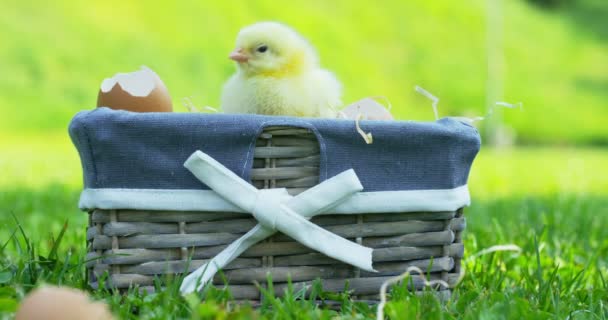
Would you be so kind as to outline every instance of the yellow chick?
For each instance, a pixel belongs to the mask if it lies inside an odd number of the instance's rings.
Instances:
[[[237,71],[224,85],[221,101],[223,111],[227,113],[256,113],[254,114],[336,118],[335,109],[341,106],[341,85],[332,73],[320,68],[317,54],[310,44],[294,30],[282,24],[274,22],[260,22],[244,28],[239,33],[236,40],[236,47],[229,57],[237,63]]]

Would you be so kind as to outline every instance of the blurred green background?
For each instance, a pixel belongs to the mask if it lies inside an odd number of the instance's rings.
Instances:
[[[181,101],[187,96],[197,105],[217,106],[222,84],[236,68],[226,55],[231,51],[236,34],[241,27],[262,20],[282,21],[296,28],[317,47],[323,66],[335,72],[344,84],[346,103],[365,97],[381,95],[390,99],[393,113],[400,119],[434,120],[430,101],[413,90],[418,84],[440,98],[439,116],[484,116],[494,101],[523,102],[524,110],[500,109],[488,120],[477,123],[485,137],[500,139],[485,139],[483,151],[474,166],[470,182],[474,199],[496,198],[515,194],[608,193],[608,175],[604,169],[608,164],[608,40],[608,3],[604,0],[555,0],[385,1],[381,2],[304,0],[278,4],[274,1],[180,1],[165,3],[108,0],[104,1],[56,1],[51,7],[39,1],[3,1],[0,19],[0,189],[5,195],[16,190],[40,190],[60,185],[76,195],[81,186],[81,174],[78,157],[68,138],[66,127],[76,111],[94,108],[100,82],[114,73],[132,71],[146,64],[159,74],[170,90],[176,112],[188,112]],[[3,213],[19,211],[11,199],[4,195]],[[491,147],[491,141],[500,141],[500,147]]]
[[[29,218],[36,216],[22,209],[7,195],[62,186],[75,196],[81,187],[81,174],[78,157],[67,136],[67,124],[77,111],[94,108],[100,81],[118,72],[133,71],[146,64],[159,74],[170,90],[176,112],[188,112],[181,101],[187,96],[197,105],[217,106],[222,84],[236,68],[226,55],[231,51],[236,34],[241,27],[262,20],[278,20],[293,26],[317,47],[323,66],[335,72],[344,84],[346,103],[368,96],[383,95],[391,101],[393,113],[400,119],[430,121],[434,119],[430,101],[413,90],[417,84],[438,96],[440,116],[484,116],[495,101],[523,102],[524,110],[497,109],[493,117],[477,124],[488,139],[484,139],[484,149],[474,166],[470,183],[474,199],[496,198],[515,195],[543,195],[564,192],[608,194],[608,173],[600,168],[608,166],[608,40],[608,2],[601,0],[425,1],[421,0],[376,2],[343,0],[339,1],[307,0],[279,4],[274,1],[180,1],[165,3],[108,0],[104,1],[56,1],[51,7],[38,1],[3,1],[0,17],[0,183],[3,216],[12,211]],[[75,203],[70,203],[71,211],[76,212]],[[492,141],[502,144],[492,148]]]
[[[431,120],[433,116],[428,101],[412,89],[419,84],[440,98],[440,115],[485,115],[488,86],[488,44],[497,47],[499,57],[490,62],[500,89],[496,101],[523,102],[526,112],[506,112],[503,122],[521,143],[582,144],[608,144],[608,108],[605,103],[608,99],[608,9],[605,0],[535,0],[531,3],[562,3],[562,5],[544,7],[521,0],[502,1],[499,16],[487,20],[488,7],[484,0],[453,1],[391,0],[379,2],[343,0],[335,1],[301,0],[278,4],[273,0],[250,1],[176,1],[172,3],[129,1],[55,1],[51,7],[40,1],[3,1],[0,17],[0,132],[15,134],[25,132],[64,132],[68,122],[76,111],[94,107],[98,88],[102,79],[115,73],[135,70],[146,64],[159,74],[171,92],[176,110],[185,111],[181,98],[192,97],[194,104],[217,106],[222,84],[234,70],[233,62],[227,59],[237,32],[242,26],[262,20],[281,20],[297,29],[317,47],[323,66],[335,72],[345,87],[345,102],[352,102],[363,97],[381,95],[389,98],[400,119]],[[488,23],[498,24],[498,31],[487,29]]]
[[[30,197],[20,202],[18,195],[41,193],[43,197],[59,189],[67,191],[71,200],[63,200],[71,212],[77,212],[75,200],[81,187],[81,173],[78,157],[67,136],[67,125],[75,112],[94,108],[101,80],[118,72],[133,71],[146,64],[159,74],[171,92],[176,112],[188,112],[181,101],[187,96],[197,105],[217,106],[222,84],[236,68],[226,55],[231,51],[236,34],[241,27],[262,20],[282,21],[296,28],[317,47],[323,66],[335,72],[344,84],[346,103],[368,96],[383,95],[391,101],[393,113],[400,119],[434,120],[430,101],[414,91],[414,85],[420,85],[439,97],[439,116],[484,116],[495,101],[522,102],[525,110],[500,109],[488,120],[477,123],[485,136],[483,149],[473,168],[470,185],[474,201],[512,196],[549,195],[564,193],[604,195],[608,194],[608,174],[602,168],[608,167],[608,106],[608,3],[604,0],[543,0],[399,1],[349,1],[302,0],[278,3],[274,1],[206,1],[146,2],[105,0],[101,1],[57,1],[52,6],[36,1],[3,1],[0,18],[0,209],[5,218],[12,212],[35,220]],[[58,228],[61,220],[53,220]]]

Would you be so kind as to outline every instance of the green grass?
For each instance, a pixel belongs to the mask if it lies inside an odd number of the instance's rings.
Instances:
[[[540,318],[603,319],[608,315],[606,304],[608,293],[604,279],[607,275],[608,231],[604,226],[608,223],[608,172],[596,169],[608,166],[608,151],[599,149],[549,148],[517,148],[509,150],[484,149],[475,162],[469,183],[474,203],[466,210],[467,228],[464,239],[466,251],[465,278],[455,290],[454,299],[442,304],[431,297],[414,297],[397,287],[384,313],[392,319],[402,319],[406,317],[448,319]],[[9,316],[26,293],[42,283],[59,284],[90,290],[86,287],[83,268],[86,215],[76,208],[80,186],[80,173],[77,156],[64,136],[50,136],[45,140],[32,135],[28,138],[7,138],[0,143],[2,153],[11,156],[2,158],[0,169],[7,173],[0,186],[0,313]],[[375,309],[343,297],[345,303],[340,310],[334,311],[315,305],[294,292],[286,298],[268,297],[268,304],[258,309],[231,304],[228,292],[213,290],[204,302],[196,295],[183,298],[177,294],[177,282],[169,290],[153,295],[144,295],[134,292],[124,296],[103,290],[90,291],[95,298],[106,301],[118,318],[135,319],[161,319],[173,317],[199,319],[330,319],[338,315],[341,319],[374,319]],[[522,249],[521,253],[501,252],[474,257],[474,253],[501,244],[515,244]],[[39,153],[33,154],[27,146],[34,147]],[[67,229],[58,242],[66,221]]]
[[[574,312],[583,312],[582,317],[605,317],[608,311],[603,305],[608,297],[608,292],[603,278],[606,274],[606,256],[608,252],[608,232],[604,227],[608,221],[606,197],[564,194],[544,197],[505,198],[498,200],[479,199],[467,212],[468,228],[465,238],[466,256],[470,258],[465,262],[466,276],[455,290],[454,299],[442,304],[430,297],[420,298],[403,293],[394,294],[385,312],[393,319],[403,319],[403,313],[419,317],[477,319],[481,317],[517,319],[526,318],[564,318]],[[25,293],[41,283],[61,284],[85,289],[83,265],[85,216],[74,209],[77,192],[50,187],[38,192],[23,190],[6,193],[0,198],[0,206],[5,207],[17,202],[15,209],[25,232],[24,237],[11,217],[3,216],[2,243],[9,241],[0,261],[0,301],[12,300],[16,303],[0,305],[4,312],[10,312]],[[339,314],[346,319],[373,319],[374,310],[345,298],[346,303],[338,313],[317,307],[309,301],[299,299],[296,291],[289,297],[269,301],[271,305],[255,311],[247,307],[237,308],[230,304],[228,293],[213,292],[210,299],[201,304],[200,296],[193,296],[183,299],[176,292],[176,282],[170,290],[153,295],[144,295],[133,292],[124,296],[102,290],[92,291],[93,296],[109,303],[114,313],[122,318],[142,318],[162,319],[167,317],[194,318],[203,314],[226,315],[232,319],[256,317],[267,319],[329,319],[330,315]],[[473,258],[472,254],[498,244],[514,244],[522,248],[522,253],[501,252]],[[52,251],[66,219],[70,221],[56,256],[48,253]],[[25,235],[30,238],[31,249],[26,246]],[[16,231],[13,237],[6,235]],[[277,307],[281,312],[276,317]]]
[[[0,74],[0,131],[64,132],[70,118],[79,110],[94,108],[98,87],[102,79],[115,73],[134,70],[144,63],[159,73],[171,92],[176,110],[183,111],[182,98],[192,96],[195,104],[218,106],[222,84],[235,69],[227,58],[238,30],[246,24],[269,19],[283,21],[298,29],[317,46],[324,66],[334,71],[344,83],[346,103],[368,96],[384,95],[390,99],[395,114],[402,119],[432,120],[431,103],[413,91],[414,85],[421,85],[441,98],[440,115],[484,115],[486,84],[486,1],[474,0],[464,3],[448,0],[383,1],[382,5],[373,5],[366,1],[297,0],[279,4],[271,0],[257,1],[253,4],[242,1],[179,1],[173,4],[150,4],[142,2],[110,0],[92,3],[88,1],[55,1],[52,7],[31,0],[3,3],[0,15]],[[606,143],[608,111],[605,106],[607,100],[608,48],[604,40],[608,29],[605,17],[608,7],[604,0],[576,0],[557,10],[542,10],[522,0],[503,0],[504,64],[497,67],[502,70],[504,89],[500,100],[524,102],[525,112],[505,112],[505,124],[514,129],[520,141],[550,143]]]

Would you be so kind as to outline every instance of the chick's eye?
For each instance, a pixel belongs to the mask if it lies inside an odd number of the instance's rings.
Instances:
[[[256,50],[261,53],[263,53],[267,51],[268,50],[268,46],[264,45],[260,46],[256,49]]]

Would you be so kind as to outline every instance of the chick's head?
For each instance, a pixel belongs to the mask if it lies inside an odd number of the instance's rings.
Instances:
[[[233,60],[237,62],[237,68],[247,76],[265,76],[278,77],[296,75],[318,65],[316,53],[307,41],[292,29],[282,24],[274,22],[260,22],[244,28],[239,32],[236,41],[236,47],[229,57]]]

